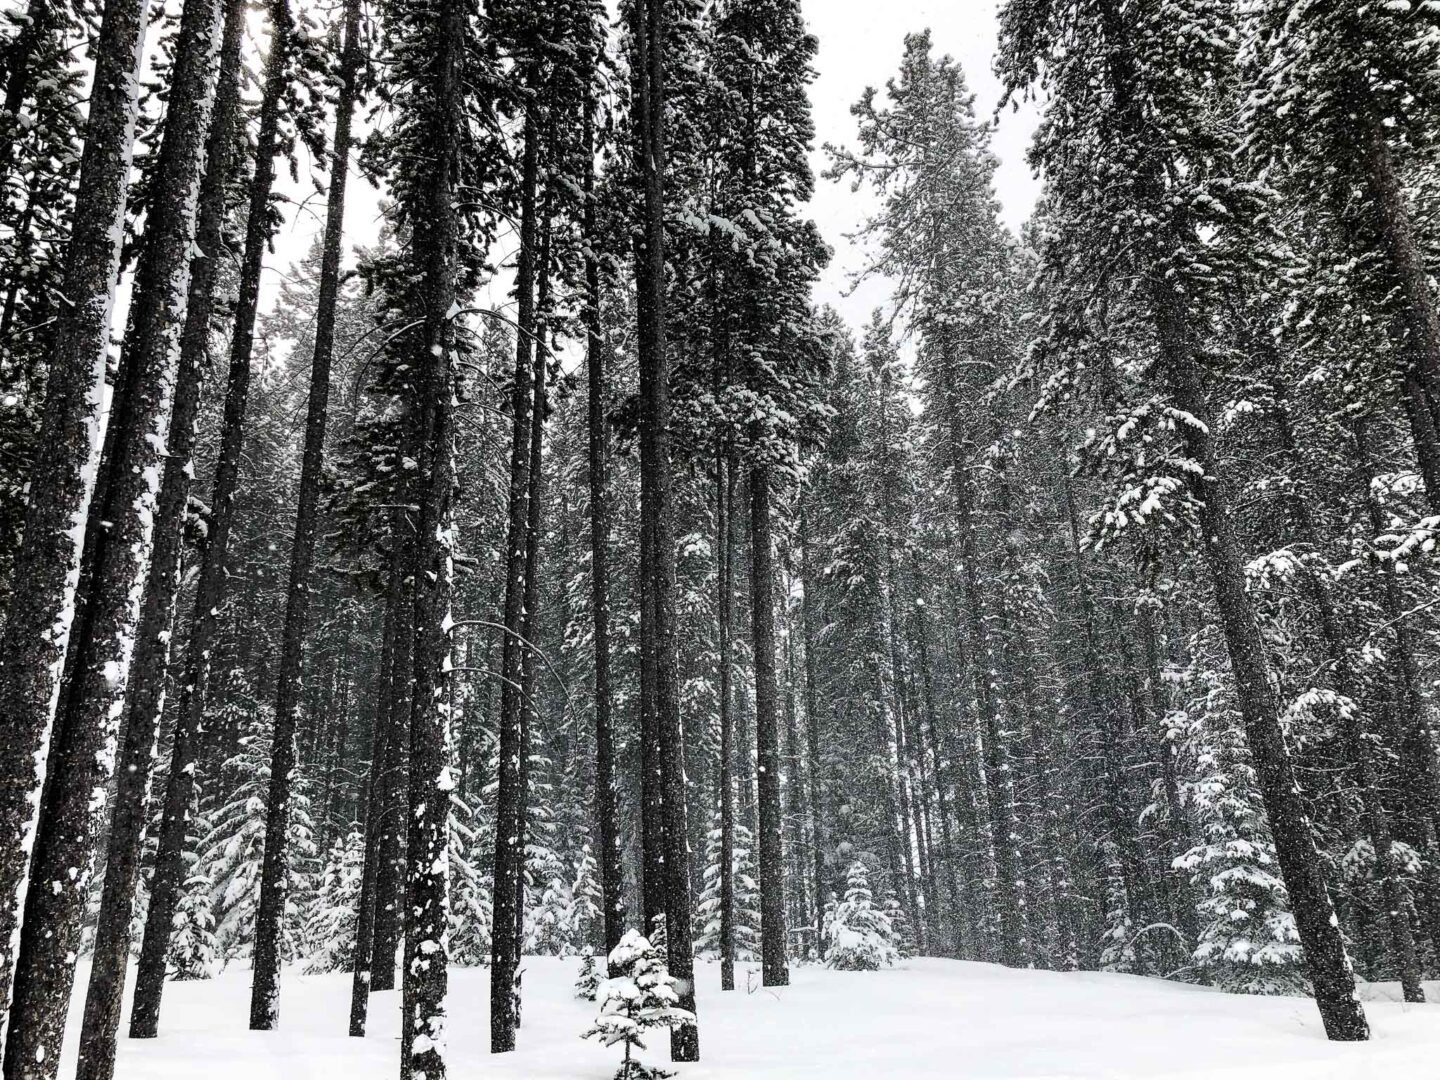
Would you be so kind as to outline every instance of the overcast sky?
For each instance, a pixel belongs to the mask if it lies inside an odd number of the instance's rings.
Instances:
[[[991,70],[999,0],[803,0],[807,20],[819,43],[817,79],[811,90],[817,134],[813,162],[817,177],[828,163],[821,149],[825,143],[855,144],[855,121],[848,111],[869,84],[880,88],[898,70],[905,33],[930,28],[936,54],[951,54],[963,67],[982,119],[993,115],[1001,90]],[[849,296],[849,277],[864,264],[864,256],[845,239],[862,221],[873,204],[864,193],[851,193],[849,181],[837,183],[820,179],[810,212],[835,254],[817,290],[816,300],[834,305],[857,331],[873,309],[888,302],[886,283],[873,280]],[[1017,231],[1032,209],[1039,188],[1023,158],[1035,123],[1031,112],[1005,110],[992,143],[1000,164],[996,185],[1007,226]],[[267,260],[266,295],[273,298],[278,279],[276,271],[300,257],[323,225],[323,200],[310,196],[304,212],[294,215],[277,240],[277,254]],[[347,246],[372,240],[378,230],[378,196],[352,172],[351,194],[347,204]],[[483,302],[505,305],[508,276],[492,284]]]

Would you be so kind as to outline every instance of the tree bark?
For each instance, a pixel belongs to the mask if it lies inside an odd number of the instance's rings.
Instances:
[[[0,646],[0,845],[0,1008],[8,1008],[15,972],[14,961],[23,883],[35,835],[34,797],[43,782],[49,737],[76,599],[75,592],[85,521],[97,471],[107,350],[134,141],[141,59],[149,12],[148,0],[107,0],[95,52],[95,72],[64,274],[63,295],[69,299],[57,320],[22,545],[12,579],[25,585],[11,596]]]
[[[694,1012],[691,885],[688,865],[683,734],[679,713],[675,624],[676,555],[670,440],[669,366],[666,335],[665,171],[666,167],[665,10],[664,0],[641,0],[630,12],[637,49],[639,92],[635,100],[640,168],[644,192],[643,240],[637,263],[641,492],[641,575],[649,586],[640,629],[642,655],[649,657],[654,676],[642,685],[642,715],[653,717],[663,804],[663,876],[669,974],[679,981],[678,1007]],[[685,1062],[699,1059],[698,1026],[688,1022],[671,1030],[671,1060]],[[646,881],[647,904],[656,882]]]
[[[523,712],[528,706],[521,692],[524,642],[520,639],[523,626],[531,428],[530,417],[535,346],[535,295],[538,222],[539,125],[534,103],[527,105],[521,166],[521,222],[516,284],[517,316],[516,353],[511,400],[512,420],[502,657],[493,900],[491,986],[491,1052],[513,1052],[519,1018],[516,979],[521,947],[518,925],[519,891],[523,884],[525,808],[523,757],[525,753]]]
[[[373,980],[379,865],[382,857],[380,840],[387,810],[387,765],[392,755],[390,747],[395,738],[391,712],[396,637],[400,632],[400,612],[393,589],[387,591],[383,623],[381,651],[377,675],[379,697],[374,713],[369,774],[366,793],[365,850],[360,893],[357,901],[356,934],[353,960],[351,998],[348,1032],[351,1037],[365,1037],[368,1017],[368,1003]]]
[[[228,590],[227,557],[244,438],[254,334],[263,256],[270,232],[269,201],[274,179],[281,107],[288,79],[291,15],[287,0],[270,0],[271,39],[259,116],[254,172],[249,187],[246,233],[232,338],[219,455],[210,503],[213,514],[199,578],[176,714],[176,729],[149,906],[136,983],[130,1033],[132,1038],[156,1037],[171,923],[183,880],[183,854],[189,809],[194,796],[194,772],[203,741],[203,721],[211,657],[221,608]],[[196,335],[208,334],[208,326],[195,326]]]
[[[603,914],[606,957],[619,945],[625,928],[624,884],[618,801],[614,775],[613,699],[610,662],[609,554],[611,524],[607,473],[609,456],[606,359],[602,331],[602,298],[598,246],[595,162],[595,86],[588,87],[583,119],[584,195],[582,230],[585,240],[585,306],[583,315],[586,335],[588,453],[591,541],[591,608],[594,638],[595,811],[599,853],[598,866]]]
[[[344,37],[330,171],[326,225],[324,232],[306,427],[279,663],[265,837],[253,949],[250,1029],[269,1030],[277,1025],[282,933],[288,888],[288,848],[289,810],[296,764],[295,735],[303,704],[302,676],[316,542],[340,276],[346,186],[350,156],[352,115],[358,98],[362,53],[360,0],[345,0]]]

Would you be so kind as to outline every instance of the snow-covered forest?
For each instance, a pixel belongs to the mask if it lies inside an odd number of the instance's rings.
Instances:
[[[968,0],[991,24],[998,110],[922,20],[866,45],[875,72],[841,139],[817,137],[814,92],[827,41],[806,22],[817,0],[7,0],[0,15],[0,947],[4,1080],[260,1076],[648,1078],[829,1076],[1121,1077],[1434,1075],[1440,1026],[1423,1004],[1440,970],[1440,2],[1405,0]],[[994,136],[1013,109],[1037,118],[1027,157],[1041,193],[1023,228],[1006,226]],[[832,266],[882,303],[867,317],[820,297]],[[855,232],[817,225],[820,187],[861,206]],[[314,243],[280,243],[309,220]]]

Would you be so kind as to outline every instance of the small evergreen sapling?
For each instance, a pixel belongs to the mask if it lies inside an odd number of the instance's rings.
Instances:
[[[633,1050],[645,1048],[641,1036],[646,1030],[678,1028],[695,1023],[694,1013],[678,1007],[676,980],[665,970],[663,954],[636,930],[629,930],[609,956],[609,969],[619,974],[599,984],[600,1014],[595,1023],[582,1037],[599,1039],[607,1046],[624,1044],[625,1056],[615,1080],[654,1080],[671,1074],[657,1068],[647,1067],[634,1058]]]
[[[593,951],[586,949],[575,985],[575,991],[576,997],[584,1000],[593,1001],[597,1000],[602,979],[594,957]]]
[[[893,964],[898,959],[894,941],[894,928],[889,916],[875,906],[868,880],[868,870],[864,863],[857,860],[849,868],[846,894],[842,902],[830,904],[825,927],[826,950],[825,959],[827,967],[840,970],[876,970]]]

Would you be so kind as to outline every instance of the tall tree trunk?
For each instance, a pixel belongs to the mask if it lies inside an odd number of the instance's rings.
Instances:
[[[588,456],[591,539],[591,607],[594,640],[595,812],[599,851],[598,866],[603,914],[606,957],[617,947],[624,932],[626,918],[618,800],[614,775],[613,693],[611,688],[609,581],[610,510],[607,473],[608,468],[607,385],[605,348],[602,335],[602,298],[598,246],[595,162],[595,102],[587,99],[583,115],[584,203],[582,229],[585,239],[585,307],[583,315],[586,333]],[[596,92],[592,82],[588,94]]]
[[[448,860],[450,800],[455,784],[449,768],[449,682],[453,678],[451,602],[455,530],[453,504],[456,483],[453,438],[455,371],[452,357],[460,236],[456,193],[465,88],[461,73],[468,6],[460,0],[440,0],[426,44],[430,50],[422,95],[427,110],[415,118],[424,139],[406,217],[411,227],[410,264],[422,292],[424,332],[415,352],[419,417],[417,487],[419,512],[415,539],[413,631],[413,685],[409,731],[409,787],[401,1079],[444,1080],[449,877]]]
[[[228,589],[227,558],[243,444],[262,262],[270,231],[269,200],[274,181],[280,114],[288,80],[292,25],[288,0],[270,0],[271,39],[257,129],[255,163],[248,194],[247,223],[232,337],[219,454],[210,502],[213,513],[196,593],[176,715],[176,728],[150,900],[137,975],[130,1030],[132,1039],[156,1036],[173,915],[183,881],[183,858],[188,816],[195,789],[194,772],[203,742],[205,699],[220,611]],[[192,327],[199,340],[192,346],[202,349],[209,325]],[[133,692],[149,692],[136,685]]]
[[[1375,206],[1383,247],[1399,286],[1401,318],[1401,355],[1407,357],[1414,374],[1407,372],[1407,394],[1416,399],[1408,403],[1412,432],[1431,510],[1440,514],[1440,449],[1436,418],[1440,405],[1440,315],[1432,289],[1431,281],[1395,166],[1385,125],[1368,103],[1363,114],[1364,136],[1367,142],[1369,173],[1364,180]]]
[[[43,782],[49,737],[76,599],[75,594],[85,523],[98,465],[107,351],[138,108],[137,97],[149,5],[147,0],[107,0],[95,50],[95,73],[63,279],[63,295],[70,299],[57,318],[22,544],[12,578],[25,586],[11,595],[0,645],[0,852],[0,1011],[10,1002],[23,882],[36,832],[35,795]]]
[[[390,557],[394,560],[392,583],[397,623],[390,675],[388,734],[382,776],[382,805],[377,846],[374,923],[370,991],[386,991],[395,989],[396,958],[403,929],[403,888],[407,841],[407,819],[409,796],[408,734],[413,694],[413,637],[407,615],[413,608],[413,555],[405,516],[397,511],[392,529],[397,544]]]
[[[735,962],[735,751],[733,703],[733,648],[734,604],[736,463],[722,440],[716,454],[717,536],[717,588],[720,739],[718,781],[720,805],[720,912],[719,941],[722,991],[734,990]]]
[[[1328,1037],[1334,1040],[1363,1040],[1369,1037],[1368,1023],[1354,990],[1354,978],[1283,732],[1273,676],[1245,585],[1243,566],[1223,476],[1206,421],[1209,414],[1199,382],[1198,359],[1191,341],[1186,302],[1172,281],[1153,275],[1149,281],[1162,372],[1170,385],[1174,405],[1196,421],[1180,425],[1187,451],[1203,472],[1193,484],[1199,504],[1199,527],[1233,672],[1237,700],[1256,770],[1284,881],[1289,892],[1309,975]]]
[[[523,758],[527,751],[524,742],[524,710],[529,707],[521,695],[524,603],[531,429],[530,416],[533,373],[536,265],[538,225],[537,202],[540,133],[535,104],[527,105],[521,167],[521,223],[516,285],[517,315],[516,354],[511,400],[512,421],[502,658],[493,897],[491,987],[491,1052],[513,1052],[519,1019],[516,981],[521,945],[518,927],[519,891],[523,885],[525,805]]]
[[[669,974],[679,981],[678,1007],[694,1012],[691,882],[688,864],[683,733],[679,714],[675,622],[676,556],[670,439],[669,367],[666,336],[665,171],[666,167],[665,8],[663,0],[643,0],[630,10],[639,63],[639,92],[636,102],[639,158],[644,191],[643,247],[637,264],[641,493],[641,575],[649,584],[648,602],[642,605],[641,652],[652,659],[653,675],[648,688],[651,701],[642,703],[642,714],[653,717],[663,800],[663,873]],[[671,1030],[671,1057],[676,1062],[699,1060],[698,1026],[689,1022]],[[653,879],[645,884],[647,897],[656,887]]]
[[[331,162],[326,224],[324,232],[306,428],[280,654],[265,837],[253,949],[250,1029],[270,1030],[277,1024],[283,921],[288,890],[288,851],[289,807],[296,764],[295,733],[302,709],[302,675],[316,541],[339,288],[345,200],[350,154],[352,114],[357,102],[362,54],[360,0],[345,0],[344,39]]]
[[[788,986],[787,936],[784,888],[783,821],[780,786],[781,767],[776,669],[776,623],[774,597],[774,550],[772,532],[771,467],[759,461],[750,468],[751,518],[750,522],[752,623],[756,709],[757,792],[762,981],[765,986]]]
[[[27,896],[5,1055],[6,1077],[55,1076],[74,977],[72,958],[78,947],[95,842],[102,823],[104,804],[96,805],[94,792],[107,790],[114,775],[115,747],[144,584],[152,552],[154,517],[175,390],[178,338],[184,316],[199,183],[214,93],[222,8],[216,0],[188,0],[183,13],[171,89],[176,104],[168,114],[155,174],[155,199],[139,265],[121,367],[130,372],[125,426],[112,431],[112,477],[102,499],[105,541],[97,547],[82,633],[71,642],[72,680],[49,759],[51,785],[43,801],[32,862]],[[153,736],[140,746],[128,746],[138,776],[127,787],[124,814],[140,817]]]
[[[125,741],[107,845],[106,874],[98,920],[77,1077],[81,1080],[109,1080],[113,1071],[136,888],[156,739],[164,703],[176,602],[181,584],[185,513],[191,487],[197,428],[229,181],[234,167],[239,106],[238,76],[246,7],[244,0],[226,0],[215,100],[205,154],[205,174],[200,186],[195,238],[184,324],[179,340],[179,366],[162,483],[155,515],[154,551],[144,594],[123,719]],[[186,800],[177,812],[166,800],[163,820],[182,829],[189,802],[189,777],[171,778],[170,785],[185,788]],[[171,874],[172,909],[181,866],[157,865],[154,875]]]

